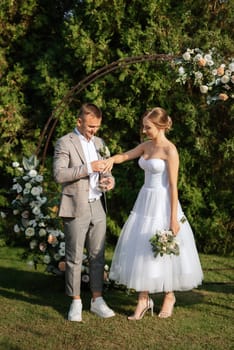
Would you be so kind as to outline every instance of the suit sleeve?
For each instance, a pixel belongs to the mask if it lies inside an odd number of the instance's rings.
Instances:
[[[82,163],[78,165],[75,164],[79,162],[77,162],[71,157],[71,153],[67,144],[69,143],[65,140],[59,139],[55,146],[53,165],[53,173],[55,181],[60,184],[69,182],[73,182],[81,178],[88,176],[88,172],[87,165]]]

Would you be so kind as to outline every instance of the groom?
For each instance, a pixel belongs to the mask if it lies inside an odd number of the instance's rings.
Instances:
[[[102,297],[104,266],[104,248],[106,229],[106,212],[105,203],[103,199],[104,194],[98,190],[99,175],[102,171],[104,167],[104,161],[100,159],[100,155],[98,151],[102,148],[104,144],[102,139],[95,136],[101,125],[102,117],[102,112],[96,105],[89,103],[85,103],[81,108],[77,121],[77,125],[73,132],[69,133],[58,140],[55,146],[53,170],[55,181],[62,185],[62,191],[59,212],[59,216],[63,218],[64,226],[66,250],[66,269],[65,273],[66,289],[66,293],[73,298],[68,314],[68,320],[82,322],[82,303],[80,294],[81,280],[81,271],[83,252],[85,246],[87,248],[90,265],[90,285],[92,296],[90,311],[104,318],[111,317],[115,315],[113,311],[107,305]],[[111,190],[114,186],[114,179],[111,175],[105,182],[106,190]]]

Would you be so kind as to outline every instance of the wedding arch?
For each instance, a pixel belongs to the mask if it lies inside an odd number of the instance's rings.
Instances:
[[[43,167],[44,165],[48,147],[52,136],[59,118],[62,114],[68,104],[70,104],[74,97],[81,93],[85,89],[92,83],[96,80],[118,69],[122,69],[128,66],[133,64],[146,62],[153,61],[159,61],[163,62],[167,61],[172,61],[178,56],[167,54],[152,54],[150,55],[144,55],[128,57],[120,59],[109,64],[103,67],[96,70],[84,78],[71,88],[56,107],[55,107],[47,121],[43,129],[39,139],[39,141],[35,153],[37,157],[45,139],[45,144],[43,149],[41,163]]]
[[[194,86],[198,87],[201,94],[206,95],[206,101],[208,105],[219,100],[223,102],[233,100],[234,96],[234,58],[230,57],[227,59],[222,58],[215,48],[209,49],[206,54],[200,48],[190,49],[188,48],[181,56],[168,54],[148,54],[122,58],[94,71],[80,81],[67,92],[58,105],[54,108],[41,133],[35,154],[37,157],[45,140],[41,163],[43,167],[46,156],[49,143],[58,121],[65,109],[72,101],[74,97],[80,93],[96,80],[118,69],[122,69],[130,65],[150,61],[173,62],[177,71],[176,78],[176,82],[184,85],[188,80]]]

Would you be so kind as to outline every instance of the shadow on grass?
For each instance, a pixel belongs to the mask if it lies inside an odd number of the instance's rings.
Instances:
[[[70,303],[70,298],[65,295],[64,278],[41,272],[19,270],[12,268],[8,268],[0,267],[0,295],[5,298],[23,301],[33,304],[52,307],[65,318],[67,317],[67,313]],[[124,315],[128,315],[132,313],[137,303],[137,293],[133,292],[129,294],[124,290],[111,287],[103,292],[106,302],[116,311],[114,312]],[[188,306],[202,302],[203,296],[195,290],[187,292],[176,292],[177,304],[179,306]],[[82,291],[83,310],[89,310],[91,294],[89,290],[86,289]],[[163,293],[160,293],[151,295],[155,302],[155,312],[159,311],[164,297]]]
[[[32,304],[36,304],[46,306],[51,306],[56,309],[59,313],[64,314],[67,308],[67,302],[70,300],[65,296],[64,287],[64,282],[63,278],[48,274],[44,273],[29,271],[20,270],[12,268],[8,268],[0,267],[0,295],[6,298],[11,299],[20,300]]]
[[[203,290],[213,292],[229,294],[233,294],[234,292],[234,283],[232,282],[204,282],[201,288]]]

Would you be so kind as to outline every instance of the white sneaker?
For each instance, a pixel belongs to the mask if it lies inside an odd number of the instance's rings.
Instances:
[[[115,316],[115,314],[113,310],[109,308],[105,302],[102,297],[99,297],[94,300],[96,301],[91,300],[91,306],[90,311],[103,318],[107,318]]]
[[[80,299],[76,300],[73,300],[73,301],[70,307],[68,314],[68,320],[71,321],[82,322],[82,303]]]

